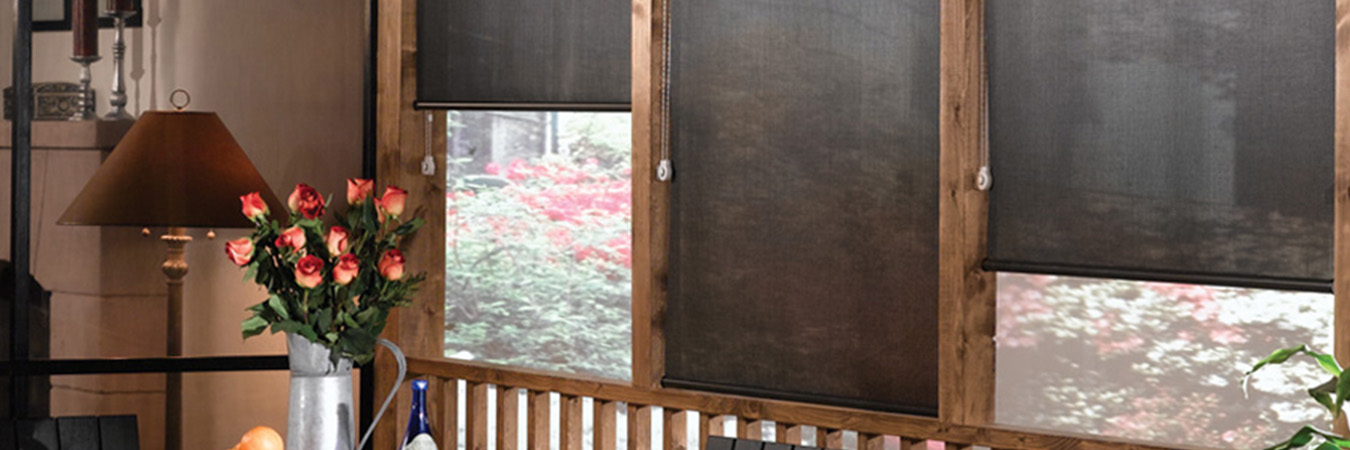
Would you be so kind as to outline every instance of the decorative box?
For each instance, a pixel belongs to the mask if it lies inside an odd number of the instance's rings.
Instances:
[[[36,106],[33,120],[67,120],[79,114],[81,102],[80,85],[76,83],[60,82],[48,82],[33,84],[33,96]],[[13,120],[14,89],[12,86],[4,89],[4,120]]]

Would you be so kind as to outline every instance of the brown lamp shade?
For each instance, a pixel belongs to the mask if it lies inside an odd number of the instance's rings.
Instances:
[[[243,228],[252,225],[241,213],[240,196],[256,191],[260,193],[274,215],[283,214],[281,204],[216,113],[208,112],[147,111],[140,117],[57,222],[64,225],[103,225]]]

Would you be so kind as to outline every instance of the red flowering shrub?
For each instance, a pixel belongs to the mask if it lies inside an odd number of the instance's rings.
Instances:
[[[517,158],[504,166],[488,163],[482,175],[459,175],[447,190],[447,354],[466,352],[475,358],[499,363],[624,379],[630,378],[631,218],[631,186],[627,164],[605,168],[594,157],[581,161],[552,155],[529,162]]]

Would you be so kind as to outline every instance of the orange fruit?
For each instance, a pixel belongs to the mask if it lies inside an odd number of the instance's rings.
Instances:
[[[284,442],[278,432],[271,428],[266,426],[258,426],[247,432],[242,438],[240,442],[235,448],[235,450],[284,450]]]

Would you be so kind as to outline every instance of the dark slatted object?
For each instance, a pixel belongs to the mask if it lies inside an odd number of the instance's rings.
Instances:
[[[570,109],[626,110],[630,101],[630,78],[631,4],[622,0],[510,0],[474,1],[462,0],[418,0],[418,107]]]
[[[15,428],[16,433],[17,450],[60,450],[56,419],[49,419],[23,420],[17,421]]]
[[[939,2],[934,0],[797,0],[767,3],[732,0],[686,0],[672,3],[671,132],[675,177],[673,182],[669,296],[666,315],[666,385],[923,414],[937,413],[938,40]]]
[[[11,420],[0,420],[0,448],[17,448],[15,432],[15,423]]]
[[[65,417],[57,419],[60,450],[100,450],[99,418],[95,417]]]
[[[1329,291],[1332,270],[1335,1],[1196,0],[1025,0],[987,3],[991,159],[994,183],[991,193],[989,269],[1320,291]]]
[[[140,450],[136,416],[108,416],[99,418],[99,428],[102,450]]]

